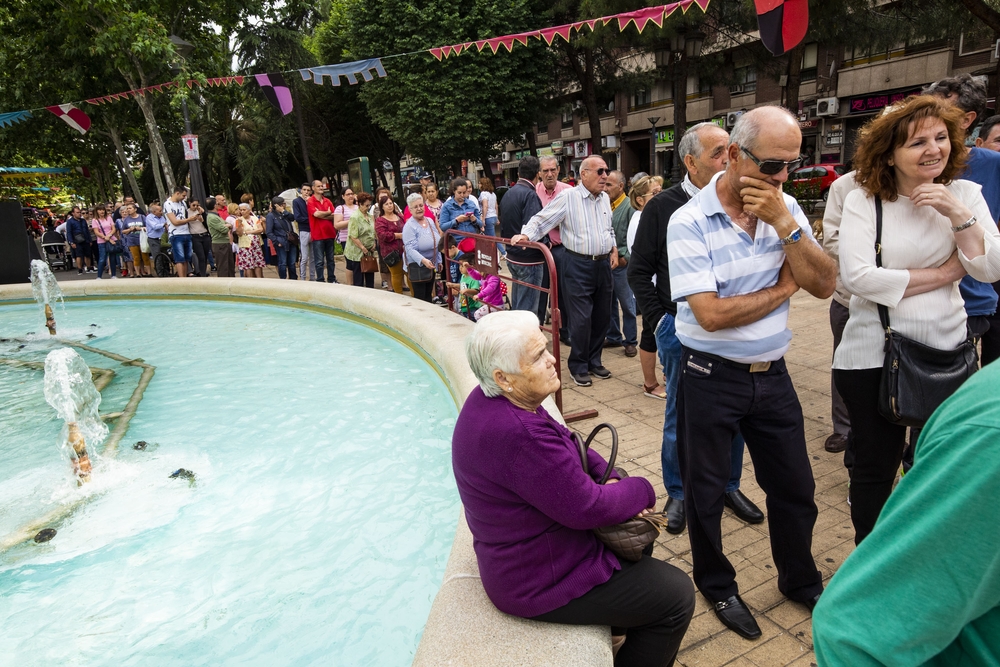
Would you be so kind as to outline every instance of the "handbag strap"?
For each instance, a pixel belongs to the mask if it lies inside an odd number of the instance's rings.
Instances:
[[[610,476],[617,458],[618,448],[618,435],[614,426],[608,423],[602,423],[595,427],[584,442],[576,432],[572,433],[575,442],[579,451],[584,472],[589,475],[589,466],[587,458],[587,451],[591,443],[599,432],[604,429],[608,430],[611,434],[612,438],[612,443],[611,452],[606,469],[598,483],[602,485],[606,483]]]
[[[876,221],[875,256],[876,267],[882,268],[881,243],[883,220],[883,209],[881,197],[875,196],[875,203]],[[890,323],[888,309],[884,304],[877,304],[880,320],[883,328],[887,334],[890,332]]]

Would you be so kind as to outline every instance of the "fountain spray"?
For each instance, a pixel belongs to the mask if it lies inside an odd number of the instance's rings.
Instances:
[[[79,485],[90,481],[92,467],[86,444],[96,445],[107,437],[108,429],[100,417],[99,409],[101,397],[92,380],[92,373],[83,358],[75,351],[69,348],[61,348],[48,353],[45,362],[44,392],[46,400],[56,411],[66,424],[61,437],[61,445],[67,449],[73,465],[73,470]]]
[[[31,273],[32,295],[36,302],[43,306],[46,319],[45,325],[51,335],[56,335],[56,325],[50,301],[57,299],[62,299],[63,295],[56,279],[51,270],[45,262],[40,260],[31,260]]]

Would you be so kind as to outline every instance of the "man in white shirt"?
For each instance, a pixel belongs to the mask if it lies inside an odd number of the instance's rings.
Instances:
[[[193,246],[189,222],[202,219],[199,214],[188,214],[188,210],[184,202],[187,191],[183,186],[176,186],[173,194],[164,205],[164,211],[168,220],[168,230],[175,269],[179,277],[187,277],[188,263],[192,260],[193,252]]]

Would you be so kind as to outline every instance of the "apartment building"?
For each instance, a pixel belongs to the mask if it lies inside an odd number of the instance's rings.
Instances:
[[[857,53],[841,46],[812,43],[804,46],[797,112],[803,137],[802,152],[813,163],[848,163],[853,155],[856,132],[869,118],[893,102],[920,91],[923,86],[944,77],[965,72],[985,79],[991,92],[997,89],[998,53],[1000,46],[989,31],[950,39],[902,45],[882,53]],[[601,114],[601,138],[592,137],[581,103],[568,101],[560,116],[536,127],[536,139],[539,155],[553,155],[561,159],[563,174],[578,173],[581,160],[590,153],[602,153],[609,165],[630,175],[640,171],[669,175],[673,162],[674,139],[673,116],[673,86],[668,78],[658,78],[653,87],[620,94]],[[713,85],[698,79],[697,58],[693,59],[686,90],[688,126],[709,120],[729,130],[743,111],[765,104],[786,104],[787,75],[759,73],[751,63],[740,61],[733,50],[726,63],[732,67],[729,85]],[[510,176],[519,158],[528,153],[525,145],[512,146],[491,165],[494,172]],[[663,53],[646,54],[643,64],[647,69],[666,60]]]

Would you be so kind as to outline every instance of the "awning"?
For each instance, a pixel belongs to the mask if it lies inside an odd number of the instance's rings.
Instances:
[[[499,168],[502,170],[513,169],[519,167],[519,160],[510,161],[501,163]]]

